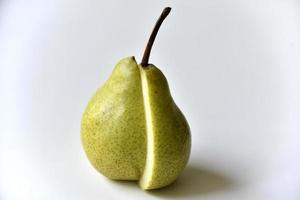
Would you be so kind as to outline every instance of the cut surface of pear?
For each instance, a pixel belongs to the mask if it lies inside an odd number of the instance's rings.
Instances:
[[[137,64],[133,57],[129,57],[120,61],[116,66],[111,76],[101,89],[99,89],[88,105],[82,120],[81,137],[83,146],[90,161],[97,170],[109,178],[119,180],[139,180],[139,184],[141,188],[146,190],[160,188],[172,183],[179,175],[184,168],[189,158],[191,141],[189,127],[185,118],[172,99],[166,79],[160,70],[153,65],[150,65],[145,68]]]

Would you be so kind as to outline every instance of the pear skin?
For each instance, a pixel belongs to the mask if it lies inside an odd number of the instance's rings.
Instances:
[[[143,100],[141,84],[141,80],[139,68],[133,57],[129,57],[122,60],[118,63],[113,71],[111,76],[108,80],[96,93],[90,101],[83,115],[81,129],[81,139],[83,146],[88,158],[94,167],[100,172],[111,179],[124,180],[138,180],[143,172],[146,156],[146,133]]]
[[[191,149],[191,137],[189,125],[183,114],[174,102],[170,92],[167,80],[161,71],[152,64],[148,63],[152,46],[159,28],[163,21],[170,12],[171,8],[166,7],[159,18],[151,34],[145,50],[141,64],[139,66],[133,57],[127,57],[118,62],[113,71],[110,77],[91,99],[83,115],[81,126],[81,141],[86,154],[89,160],[95,169],[110,179],[119,180],[135,180],[139,182],[139,186],[144,190],[157,189],[168,185],[175,181],[186,165],[188,161]]]
[[[111,179],[120,180],[138,180],[142,189],[148,190],[163,187],[173,182],[179,175],[184,168],[189,158],[191,141],[188,123],[182,113],[174,102],[170,93],[167,81],[161,71],[153,65],[149,65],[145,68],[138,65],[133,57],[128,57],[120,61],[116,66],[111,76],[101,89],[99,89],[89,103],[83,116],[81,130],[81,138],[83,146],[88,158],[94,167],[100,172]]]

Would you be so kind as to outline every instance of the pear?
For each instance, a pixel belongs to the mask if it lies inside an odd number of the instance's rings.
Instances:
[[[157,189],[168,185],[175,181],[183,170],[187,163],[189,158],[191,145],[191,139],[189,126],[184,116],[175,103],[170,93],[169,87],[166,79],[162,72],[154,65],[148,63],[149,58],[152,46],[160,26],[172,8],[167,7],[163,11],[154,28],[147,44],[141,64],[138,65],[134,57],[128,57],[119,61],[115,67],[110,77],[91,99],[83,115],[81,126],[81,139],[83,147],[89,160],[95,169],[107,177],[114,180],[134,180],[139,182],[140,187],[144,190]]]

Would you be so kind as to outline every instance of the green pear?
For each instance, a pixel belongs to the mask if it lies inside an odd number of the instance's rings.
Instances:
[[[151,35],[141,64],[138,65],[134,57],[125,58],[118,62],[113,71],[110,77],[91,99],[83,115],[81,129],[81,140],[88,159],[99,172],[111,179],[118,180],[134,180],[138,181],[141,188],[145,190],[156,189],[166,186],[175,181],[186,165],[190,156],[191,141],[190,130],[187,122],[184,116],[175,103],[172,98],[166,78],[160,70],[152,64],[148,64],[148,61],[152,45],[158,30],[162,22],[170,12],[170,8],[165,8],[158,21]]]

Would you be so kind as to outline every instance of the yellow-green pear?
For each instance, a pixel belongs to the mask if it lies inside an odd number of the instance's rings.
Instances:
[[[115,67],[110,77],[91,99],[83,115],[81,127],[81,140],[88,159],[99,172],[111,179],[118,180],[134,180],[138,181],[141,188],[145,190],[156,189],[166,186],[175,181],[186,165],[190,156],[191,141],[190,130],[187,122],[182,113],[176,105],[170,93],[168,84],[166,79],[162,72],[156,67],[148,62],[152,46],[159,28],[163,21],[170,12],[171,8],[165,8],[157,22],[149,39],[141,64],[138,65],[134,57],[128,57],[119,61]]]

